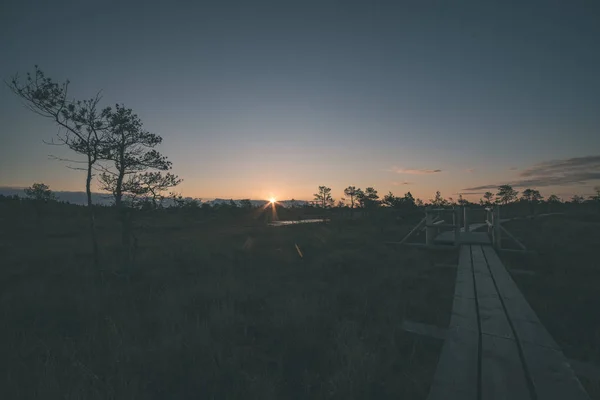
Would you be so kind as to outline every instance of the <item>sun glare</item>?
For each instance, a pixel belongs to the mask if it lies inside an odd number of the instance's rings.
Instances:
[[[269,200],[270,203],[272,204],[276,202],[276,199],[273,197],[272,196]]]

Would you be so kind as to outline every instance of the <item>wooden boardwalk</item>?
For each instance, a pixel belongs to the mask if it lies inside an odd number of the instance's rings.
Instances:
[[[491,242],[489,237],[486,232],[464,232],[464,231],[459,234],[460,240],[460,244],[490,244]],[[433,243],[440,244],[454,244],[455,240],[455,235],[454,231],[445,231],[436,236]]]
[[[536,316],[491,246],[483,245],[461,245],[450,328],[442,349],[428,399],[433,400],[443,399],[480,400],[496,399],[525,400],[557,399],[584,400],[589,398],[562,352]]]

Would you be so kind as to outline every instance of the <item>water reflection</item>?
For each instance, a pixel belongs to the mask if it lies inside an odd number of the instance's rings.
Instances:
[[[274,221],[268,224],[270,226],[283,226],[299,224],[308,223],[320,223],[324,222],[324,219],[306,219],[302,220],[298,220],[280,221]]]

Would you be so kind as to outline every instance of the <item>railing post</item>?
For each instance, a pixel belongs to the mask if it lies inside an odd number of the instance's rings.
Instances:
[[[486,209],[486,222],[488,223],[487,226],[488,235],[490,235],[493,233],[492,228],[493,227],[489,225],[489,223],[493,223],[493,215],[491,211],[491,206],[487,208]]]
[[[455,218],[456,222],[454,225],[455,243],[457,247],[460,245],[460,213],[460,208],[456,208],[454,211]]]
[[[489,230],[491,234],[492,244],[495,248],[496,246],[496,233],[494,223],[495,225],[495,212],[493,211],[490,212],[491,220],[491,226],[489,226]]]
[[[426,245],[428,246],[433,245],[433,241],[435,232],[435,227],[432,226],[433,222],[433,216],[432,212],[428,209],[426,211],[426,220],[425,224],[426,228]]]
[[[469,212],[470,210],[468,206],[464,206],[463,208],[464,212],[463,219],[464,232],[467,233],[469,232],[469,223],[470,225],[469,216]]]
[[[493,214],[494,245],[498,251],[501,247],[501,236],[500,215],[500,207],[501,206],[497,205],[494,207]]]

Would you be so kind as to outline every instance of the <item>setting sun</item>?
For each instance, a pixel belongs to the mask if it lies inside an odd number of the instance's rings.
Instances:
[[[269,200],[270,203],[272,204],[276,202],[276,199],[273,197],[272,196]]]

